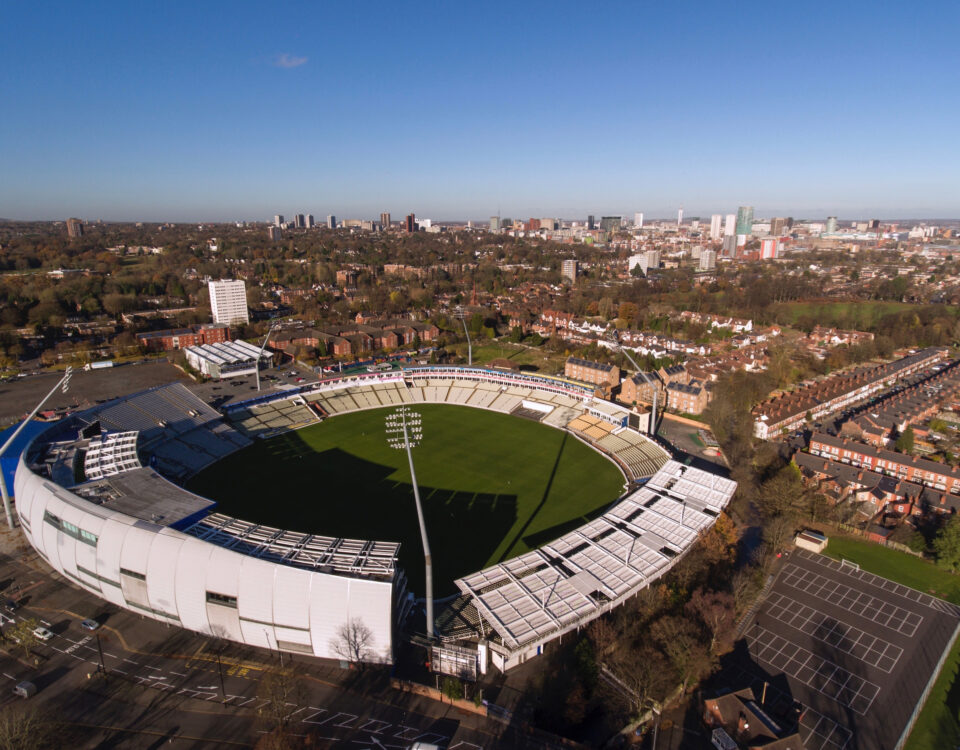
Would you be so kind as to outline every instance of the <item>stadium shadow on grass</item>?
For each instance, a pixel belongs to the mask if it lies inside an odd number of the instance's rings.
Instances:
[[[371,462],[335,448],[317,453],[304,443],[299,446],[294,432],[281,444],[271,444],[270,454],[285,460],[280,471],[256,476],[246,475],[244,486],[229,488],[229,500],[223,500],[216,510],[253,522],[299,532],[338,537],[357,538],[357,529],[363,527],[364,539],[402,542],[398,559],[416,596],[424,595],[424,562],[412,485],[390,479],[396,468]],[[517,496],[508,494],[470,493],[419,485],[434,565],[434,595],[440,598],[457,592],[453,579],[482,568],[517,520]],[[190,490],[207,497],[225,498],[222,472],[209,475],[199,474],[190,484]]]

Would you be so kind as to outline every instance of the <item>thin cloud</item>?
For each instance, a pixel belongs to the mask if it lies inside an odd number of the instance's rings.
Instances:
[[[296,56],[284,53],[277,56],[274,60],[272,64],[276,67],[287,69],[295,68],[307,63],[308,58],[304,56]]]

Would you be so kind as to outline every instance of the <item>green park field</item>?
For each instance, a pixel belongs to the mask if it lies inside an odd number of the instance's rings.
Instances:
[[[455,592],[454,578],[540,546],[594,515],[620,496],[625,480],[614,464],[568,434],[526,419],[467,407],[444,405],[419,405],[416,410],[423,416],[423,441],[413,452],[434,564],[435,593],[440,596]],[[390,409],[377,409],[336,416],[309,427],[255,443],[206,469],[192,480],[188,489],[220,502],[218,511],[262,524],[322,535],[401,542],[400,561],[415,592],[423,593],[422,551],[406,453],[387,446],[383,422]]]

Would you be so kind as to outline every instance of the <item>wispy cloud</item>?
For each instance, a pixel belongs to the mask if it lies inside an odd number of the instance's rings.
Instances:
[[[287,53],[276,55],[272,63],[276,67],[288,69],[299,67],[307,62],[308,58],[304,56],[295,56]]]

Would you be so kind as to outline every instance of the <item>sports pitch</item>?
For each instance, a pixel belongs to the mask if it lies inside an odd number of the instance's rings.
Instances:
[[[545,544],[614,502],[623,489],[624,478],[614,464],[567,433],[518,417],[466,407],[445,405],[417,405],[423,419],[423,440],[413,453],[434,563],[435,593],[440,596],[455,592],[453,579]],[[423,593],[423,558],[406,453],[387,446],[383,422],[390,409],[376,409],[331,417],[322,423],[253,444],[206,469],[191,481],[188,489],[218,501],[221,512],[262,524],[315,534],[401,542],[400,559],[414,593]]]

